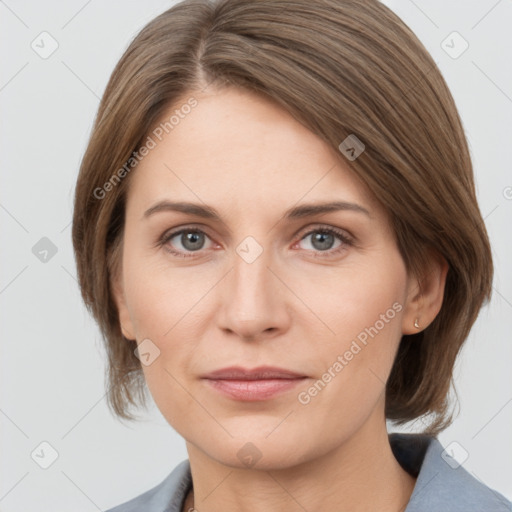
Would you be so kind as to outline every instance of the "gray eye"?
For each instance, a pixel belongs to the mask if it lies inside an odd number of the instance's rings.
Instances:
[[[327,250],[331,249],[334,244],[335,238],[332,234],[323,232],[316,232],[310,236],[312,241],[313,248],[320,250]]]
[[[203,248],[205,241],[205,234],[195,231],[183,231],[182,233],[178,233],[172,238],[178,238],[179,242],[186,251],[195,251],[200,250]]]

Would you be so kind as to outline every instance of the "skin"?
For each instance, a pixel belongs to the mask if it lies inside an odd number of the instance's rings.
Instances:
[[[402,335],[417,332],[413,321],[418,318],[422,329],[431,323],[441,308],[447,264],[435,258],[419,292],[419,280],[408,274],[397,247],[388,215],[374,196],[351,171],[348,161],[276,104],[257,94],[233,88],[193,94],[199,103],[139,164],[132,174],[127,198],[122,264],[114,289],[123,335],[140,343],[147,338],[161,351],[157,358],[143,369],[149,390],[167,422],[186,440],[195,496],[189,496],[183,510],[193,506],[202,512],[309,510],[366,511],[398,511],[407,504],[416,481],[395,460],[388,441],[384,411],[385,385]],[[199,376],[232,365],[254,368],[261,365],[281,366],[308,376],[291,390],[261,402],[238,401],[220,394]],[[371,326],[397,302],[401,308],[307,405],[300,402],[297,394],[310,388],[347,351],[358,334]],[[290,220],[283,219],[285,211],[294,206],[333,200],[357,203],[369,212],[343,210]],[[185,201],[213,207],[221,214],[221,222],[180,212],[163,211],[144,218],[144,212],[161,200]],[[200,229],[206,234],[192,245],[181,234],[159,246],[157,242],[165,234],[185,227]],[[264,251],[250,264],[235,249],[250,235]],[[319,229],[335,227],[353,239],[351,244],[334,237],[315,244]],[[236,455],[250,441],[262,456],[251,467]],[[190,256],[181,257],[170,254],[166,247]],[[175,106],[162,118],[169,118]]]

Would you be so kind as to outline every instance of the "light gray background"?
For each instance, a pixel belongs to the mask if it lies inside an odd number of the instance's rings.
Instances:
[[[156,485],[187,455],[183,439],[174,432],[154,405],[146,420],[128,428],[115,420],[106,408],[103,374],[105,361],[99,333],[82,304],[77,285],[71,243],[72,198],[77,173],[100,98],[114,66],[135,34],[152,18],[172,5],[170,1],[22,1],[0,1],[1,74],[0,79],[1,159],[0,220],[1,224],[0,309],[2,317],[0,425],[1,429],[0,510],[4,512],[31,511],[92,511],[108,509]],[[413,29],[436,60],[453,93],[468,136],[475,167],[479,201],[490,234],[496,267],[492,304],[483,309],[454,371],[462,411],[453,425],[439,436],[445,446],[451,445],[456,459],[469,454],[463,465],[477,477],[512,500],[512,376],[511,371],[512,265],[511,222],[512,204],[512,58],[512,2],[507,0],[433,1],[388,0],[387,4]],[[455,30],[470,44],[468,50],[455,60],[440,45]],[[45,30],[58,42],[58,49],[45,60],[30,47]],[[43,263],[31,250],[42,237],[50,238],[58,252]],[[47,469],[42,469],[30,456],[35,449],[41,463],[49,459],[50,449],[38,446],[45,440],[58,452],[58,459]]]

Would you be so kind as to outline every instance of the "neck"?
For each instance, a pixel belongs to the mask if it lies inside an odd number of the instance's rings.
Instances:
[[[193,445],[187,442],[194,490],[187,498],[183,510],[187,512],[192,509],[208,512],[219,510],[227,512],[277,512],[285,508],[289,510],[336,510],[340,512],[358,512],[372,509],[384,512],[394,512],[405,509],[415,485],[415,479],[402,469],[392,453],[385,424],[378,430],[364,427],[341,445],[325,454],[294,466],[262,469],[248,468],[236,468],[213,459]]]

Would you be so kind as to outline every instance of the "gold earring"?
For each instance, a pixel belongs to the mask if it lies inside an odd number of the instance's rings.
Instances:
[[[418,322],[418,321],[417,317],[414,322],[414,327],[418,329],[420,328],[420,326]]]

